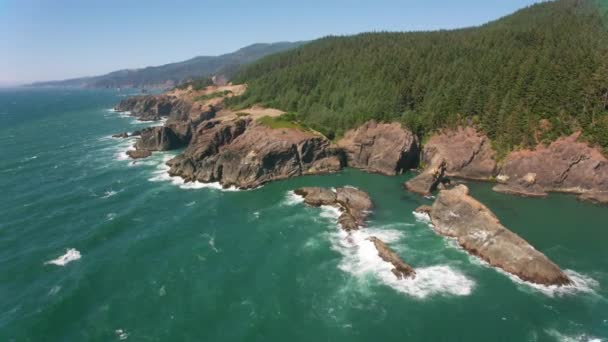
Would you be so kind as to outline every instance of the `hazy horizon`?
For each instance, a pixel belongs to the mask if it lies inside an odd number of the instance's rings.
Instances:
[[[253,4],[241,0],[233,3],[213,2],[175,1],[170,4],[162,1],[149,1],[145,5],[113,0],[82,3],[74,0],[63,0],[51,3],[40,0],[0,0],[0,50],[5,51],[0,63],[0,86],[13,86],[39,81],[59,80],[99,75],[122,69],[134,69],[183,61],[197,56],[225,54],[255,43],[313,40],[328,35],[346,35],[372,31],[413,31],[461,28],[480,25],[499,18],[538,1],[533,0],[493,1],[470,0],[446,4],[439,0],[425,1],[415,0],[402,2],[394,0],[387,0],[372,4],[361,1],[315,1],[304,4],[293,4],[270,0]]]

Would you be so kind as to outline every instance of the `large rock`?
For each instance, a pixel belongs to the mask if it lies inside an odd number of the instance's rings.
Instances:
[[[418,159],[418,139],[413,133],[406,129],[401,127],[400,123],[378,123],[373,120],[366,123],[354,130],[347,131],[344,137],[338,142],[338,146],[342,148],[346,153],[348,160],[348,166],[364,170],[368,172],[374,172],[389,175],[396,175],[416,166]]]
[[[188,141],[183,139],[174,132],[171,128],[164,126],[159,126],[155,127],[150,127],[141,131],[139,139],[135,142],[135,147],[137,150],[158,151],[164,151],[176,149],[185,146]]]
[[[389,246],[381,240],[374,236],[373,236],[368,239],[373,242],[375,247],[378,251],[378,255],[385,261],[393,265],[392,273],[399,279],[414,278],[416,274],[413,268],[402,260],[395,252],[391,250]]]
[[[547,146],[539,146],[533,150],[525,150],[513,152],[508,155],[497,179],[501,184],[494,187],[496,191],[527,196],[544,196],[548,192],[564,192],[582,195],[580,199],[587,199],[607,203],[604,195],[608,190],[608,161],[599,150],[593,148],[582,142],[578,141],[579,134],[573,134],[572,136],[561,138]]]
[[[471,127],[460,127],[456,129],[444,130],[432,136],[426,143],[423,149],[422,158],[423,164],[432,165],[433,161],[439,159],[445,160],[445,176],[452,177],[481,180],[488,180],[495,176],[497,172],[497,164],[495,158],[495,153],[491,146],[489,138]]]
[[[235,187],[244,189],[257,187],[267,182],[301,175],[334,172],[339,171],[343,166],[344,162],[340,151],[333,147],[328,139],[311,132],[305,132],[295,129],[273,129],[247,119],[239,119],[226,121],[208,122],[199,125],[187,149],[179,156],[169,162],[171,175],[183,177],[186,181],[219,182],[225,187]]]
[[[450,190],[444,190],[440,192],[430,211],[430,217],[436,232],[445,236],[455,238],[459,245],[468,252],[483,259],[490,264],[529,282],[545,285],[566,285],[572,282],[560,269],[543,254],[538,251],[522,238],[504,227],[493,213],[485,206],[469,195],[467,186],[459,185]]]
[[[324,205],[333,206],[341,210],[341,214],[338,221],[343,230],[350,231],[355,230],[364,225],[367,218],[373,206],[371,199],[367,193],[352,187],[343,187],[335,189],[330,189],[315,187],[296,188],[295,193],[303,197],[305,203],[314,206],[320,206]]]
[[[140,120],[147,121],[157,121],[164,117],[168,117],[171,113],[176,98],[172,96],[162,95],[144,95],[138,96],[129,97],[121,101],[114,109],[121,112],[130,112],[130,115],[136,117]]]
[[[425,196],[430,194],[432,191],[436,190],[438,186],[444,179],[447,161],[439,155],[436,155],[433,160],[429,162],[428,166],[420,172],[420,174],[404,183],[404,187],[409,191]]]

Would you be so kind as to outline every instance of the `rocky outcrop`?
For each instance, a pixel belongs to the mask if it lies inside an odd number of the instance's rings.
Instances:
[[[454,238],[462,248],[471,254],[479,257],[490,264],[516,276],[525,281],[545,285],[566,285],[572,282],[563,271],[544,255],[519,236],[503,226],[495,215],[485,206],[469,195],[467,186],[459,185],[450,190],[441,190],[430,211],[430,217],[436,232],[442,235]]]
[[[121,101],[114,109],[120,112],[130,112],[130,116],[134,116],[143,121],[156,121],[169,116],[176,100],[176,98],[172,96],[162,95],[144,95],[138,96],[129,97]]]
[[[494,187],[495,191],[519,195],[540,197],[544,196],[549,192],[561,192],[579,194],[581,199],[607,203],[605,195],[608,191],[608,160],[597,150],[578,140],[579,134],[574,134],[570,136],[558,139],[548,146],[539,146],[533,150],[516,151],[509,154],[506,159],[497,178],[500,184]]]
[[[479,180],[488,180],[497,174],[497,163],[495,159],[495,153],[491,146],[489,138],[472,127],[460,127],[456,129],[444,130],[432,136],[424,146],[422,154],[422,160],[424,164],[432,166],[433,162],[438,159],[445,161],[445,176]]]
[[[349,231],[356,230],[363,226],[373,206],[371,199],[368,194],[355,188],[349,187],[343,187],[335,189],[331,189],[314,187],[296,188],[295,193],[303,197],[305,203],[314,206],[320,206],[324,205],[333,206],[341,210],[341,214],[338,221],[342,229]]]
[[[412,132],[404,128],[398,123],[378,123],[373,120],[364,124],[356,129],[347,131],[344,137],[338,142],[338,146],[345,151],[348,161],[348,166],[366,171],[390,175],[400,174],[406,170],[416,167],[418,159],[418,139]]]
[[[247,119],[208,122],[198,126],[190,144],[183,154],[168,162],[171,176],[180,176],[187,181],[218,182],[225,187],[234,187],[245,189],[257,187],[269,181],[289,178],[295,176],[339,171],[344,165],[343,157],[339,150],[332,146],[330,141],[319,135],[294,129],[273,129]]]
[[[438,187],[444,179],[447,162],[441,156],[437,155],[420,174],[404,183],[406,190],[425,196],[428,195]]]
[[[139,149],[141,150],[130,150],[126,152],[127,155],[133,159],[138,159],[145,158],[149,157],[152,153],[151,151],[147,150],[143,150]]]
[[[158,126],[156,127],[151,127],[144,129],[140,132],[140,136],[135,145],[136,150],[155,151],[164,151],[176,149],[185,146],[188,142],[188,140],[184,139],[175,133],[171,128],[164,126]]]
[[[442,131],[432,136],[422,149],[421,165],[426,165],[419,175],[404,184],[407,190],[422,195],[428,195],[433,191],[449,177],[482,180],[488,180],[495,176],[498,169],[494,151],[488,138],[471,127],[459,127],[459,128]]]
[[[317,207],[322,206],[332,206],[340,209],[341,213],[338,219],[339,226],[347,232],[351,232],[365,226],[365,222],[373,207],[371,199],[367,193],[352,187],[342,187],[334,189],[315,187],[305,187],[294,190],[296,194],[302,196],[306,204]],[[388,245],[376,237],[372,235],[369,239],[374,245],[380,258],[394,266],[391,270],[394,275],[399,279],[415,278],[415,272],[413,268],[402,260]]]
[[[372,241],[374,245],[378,252],[378,255],[385,261],[393,265],[392,273],[399,279],[414,278],[416,274],[413,268],[402,260],[394,251],[392,251],[388,245],[376,237],[373,236],[368,239]]]

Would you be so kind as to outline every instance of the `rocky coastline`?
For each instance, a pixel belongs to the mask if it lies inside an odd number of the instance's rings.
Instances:
[[[251,108],[235,114],[224,106],[224,99],[244,93],[246,85],[230,85],[212,86],[201,91],[175,90],[164,94],[130,97],[120,102],[114,110],[127,112],[141,120],[167,120],[162,126],[150,127],[134,134],[120,133],[116,137],[140,136],[132,150],[127,153],[132,158],[145,158],[155,151],[164,151],[185,148],[184,152],[168,162],[170,175],[182,177],[186,182],[219,182],[223,187],[254,188],[267,182],[303,175],[337,172],[346,167],[387,175],[396,175],[420,166],[420,174],[404,183],[405,190],[426,196],[447,186],[451,179],[465,179],[497,182],[494,191],[522,196],[543,197],[550,192],[575,193],[579,199],[599,203],[608,203],[608,159],[597,150],[580,141],[578,134],[559,139],[547,146],[538,145],[535,149],[514,151],[499,162],[488,138],[473,127],[462,127],[442,130],[433,135],[422,145],[417,136],[397,123],[381,123],[371,120],[354,129],[347,131],[341,139],[334,143],[317,132],[295,128],[272,128],[259,122],[263,116],[279,117],[283,112],[268,108]]]

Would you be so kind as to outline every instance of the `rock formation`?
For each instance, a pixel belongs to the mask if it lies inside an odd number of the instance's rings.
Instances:
[[[475,128],[469,127],[460,127],[456,129],[442,131],[432,136],[424,146],[422,156],[423,163],[427,165],[432,165],[434,161],[440,159],[445,160],[445,176],[469,179],[484,180],[488,180],[497,174],[497,164],[495,160],[495,153],[492,148],[488,137],[478,132]]]
[[[295,193],[303,197],[305,203],[312,206],[332,206],[340,209],[341,213],[338,219],[338,223],[342,229],[349,233],[364,226],[367,218],[373,206],[371,199],[367,193],[352,187],[341,187],[336,189],[332,189],[315,187],[305,187],[294,190]],[[413,268],[402,260],[388,245],[376,237],[372,236],[369,239],[374,245],[380,257],[393,266],[392,272],[398,279],[415,278],[415,272]]]
[[[373,236],[368,239],[373,242],[378,252],[378,255],[385,261],[393,265],[394,267],[391,271],[398,279],[415,278],[416,273],[412,267],[406,263],[393,251],[392,251],[388,245],[376,237]]]
[[[365,225],[365,221],[369,214],[373,206],[371,199],[368,194],[355,188],[349,187],[343,187],[335,189],[331,189],[314,187],[296,188],[295,193],[303,197],[305,203],[314,206],[320,206],[324,205],[333,206],[341,210],[341,214],[338,220],[342,229],[349,231],[356,230]]]
[[[407,190],[424,196],[429,195],[432,191],[436,190],[439,184],[443,181],[446,167],[446,160],[437,155],[424,170],[420,171],[420,174],[404,183],[404,186]]]
[[[526,196],[545,196],[547,192],[562,192],[579,194],[581,199],[607,203],[608,181],[608,160],[596,149],[590,147],[586,144],[578,141],[579,134],[574,134],[570,136],[558,139],[546,147],[540,146],[533,150],[516,151],[509,154],[506,159],[497,178],[500,184],[494,187],[495,191]]]
[[[130,115],[136,117],[140,120],[145,121],[155,121],[159,120],[163,117],[168,117],[170,114],[173,107],[173,104],[176,98],[172,96],[162,95],[143,95],[141,96],[137,96],[129,97],[121,101],[114,109],[120,112],[130,112]]]
[[[199,125],[190,144],[183,154],[168,162],[171,176],[180,176],[187,181],[218,182],[225,187],[234,187],[245,189],[257,187],[269,181],[287,178],[300,175],[325,173],[338,171],[345,165],[340,151],[334,148],[329,140],[312,132],[305,132],[295,129],[273,129],[248,119],[238,119],[223,121],[209,122]]]
[[[428,195],[433,191],[443,182],[445,177],[452,177],[482,180],[489,180],[497,173],[497,164],[495,160],[495,153],[492,149],[489,140],[486,136],[479,133],[472,127],[461,128],[442,131],[432,136],[424,146],[421,160],[425,167],[420,174],[404,184],[405,188],[409,191],[423,195]]]
[[[412,132],[404,128],[398,123],[381,123],[371,120],[356,129],[347,131],[344,137],[338,142],[338,146],[345,150],[348,161],[348,166],[369,172],[373,172],[388,175],[396,175],[415,167],[418,160],[418,139]]]
[[[471,254],[479,257],[490,264],[529,282],[545,285],[566,285],[572,282],[560,269],[543,254],[538,251],[522,238],[501,225],[497,217],[486,207],[468,194],[468,188],[463,185],[459,185],[450,190],[441,190],[430,211],[430,217],[436,232],[442,235],[454,238],[462,248]]]

